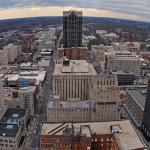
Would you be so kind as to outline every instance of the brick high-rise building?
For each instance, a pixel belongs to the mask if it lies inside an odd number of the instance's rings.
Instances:
[[[64,48],[77,47],[81,47],[82,45],[82,12],[78,11],[64,11],[63,14],[63,46]]]

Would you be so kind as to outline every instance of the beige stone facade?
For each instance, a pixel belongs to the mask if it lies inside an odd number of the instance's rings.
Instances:
[[[121,71],[119,70],[131,72],[138,76],[140,72],[141,60],[134,55],[134,54],[127,52],[121,53],[121,52],[119,53],[115,53],[115,55],[109,56],[107,56],[106,69],[108,73],[114,70]]]
[[[98,76],[92,77],[90,89],[90,93],[91,107],[92,111],[91,112],[91,121],[102,121],[119,120],[120,118],[120,108],[119,110],[120,104],[120,92],[116,76],[110,75],[108,76],[104,75],[100,75],[102,76]]]
[[[85,122],[90,121],[90,102],[88,101],[81,101],[78,99],[74,99],[66,101],[61,101],[58,99],[54,99],[54,100],[49,102],[48,104],[47,113],[47,121],[54,122]]]
[[[80,97],[72,98],[72,100],[68,99],[65,99],[65,101],[62,101],[59,96],[49,102],[47,110],[47,120],[53,122],[81,122],[86,121],[84,122],[91,121],[106,121],[119,120],[120,118],[120,89],[119,89],[117,80],[116,76],[112,75],[97,75],[95,76],[91,76],[91,77],[88,84],[89,89],[86,89],[86,93],[88,93],[89,99],[85,99],[81,101]]]
[[[53,89],[54,95],[60,95],[60,100],[63,101],[67,100],[69,98],[80,98],[80,100],[85,100],[89,99],[89,85],[91,78],[91,76],[96,75],[96,72],[93,66],[85,61],[83,60],[80,60],[76,61],[71,61],[69,66],[63,66],[62,62],[58,62],[55,66],[55,69],[53,75]]]

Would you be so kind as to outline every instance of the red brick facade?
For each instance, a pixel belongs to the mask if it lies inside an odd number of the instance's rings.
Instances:
[[[105,150],[110,149],[115,150],[119,150],[118,144],[117,143],[113,135],[111,134],[107,134],[109,135],[92,135],[92,137],[88,137],[77,135],[78,136],[62,135],[41,135],[40,139],[41,147],[42,150],[55,150],[53,149],[62,150],[66,150],[70,148],[72,149],[70,150],[93,150]]]
[[[80,48],[62,48],[58,49],[58,59],[60,59],[64,57],[66,57],[71,60],[85,60],[86,58],[86,52],[87,48],[81,47],[82,48],[78,47]]]

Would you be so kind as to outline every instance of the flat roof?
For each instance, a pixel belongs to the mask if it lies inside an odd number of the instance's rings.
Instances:
[[[18,74],[10,74],[5,76],[5,78],[8,78],[8,81],[17,81],[19,78],[24,79],[36,79],[36,83],[38,84],[40,82],[44,81],[45,76],[46,72],[47,71],[23,71]]]
[[[136,129],[133,126],[129,120],[123,120],[119,121],[101,122],[77,123],[73,123],[74,133],[75,136],[76,132],[80,133],[80,127],[86,125],[90,127],[91,133],[92,134],[96,133],[98,135],[108,134],[112,134],[111,127],[112,126],[114,126],[119,125],[121,129],[121,133],[119,133],[113,134],[121,150],[128,150],[141,148],[146,146],[145,145],[137,133]],[[59,123],[60,124],[54,123],[43,123],[42,129],[41,131],[41,135],[62,135],[65,128],[66,127],[71,127],[71,123],[67,123],[63,124]],[[86,130],[84,130],[84,134],[88,137],[90,136],[89,133],[89,129],[86,133]],[[63,130],[58,130],[61,128]]]
[[[30,86],[26,87],[22,87],[18,90],[20,91],[27,92],[34,92],[36,90],[36,86]]]
[[[87,63],[87,61],[83,60],[70,60],[70,65],[68,66],[63,66],[62,61],[55,64],[55,66],[53,75],[71,75],[69,74],[74,75],[95,75],[97,74],[95,69],[92,64]]]
[[[60,107],[63,108],[79,108],[80,107],[85,108],[89,108],[90,106],[90,102],[88,101],[60,101]],[[54,108],[53,104],[54,102],[53,101],[49,101],[48,104],[48,108]]]
[[[145,106],[145,102],[146,98],[147,88],[146,88],[141,87],[141,88],[127,89],[128,94],[133,98],[140,108],[141,107],[144,111]]]
[[[134,73],[121,70],[117,70],[117,71],[112,70],[111,73],[117,75],[134,75]]]
[[[38,64],[40,67],[44,67],[47,66],[48,68],[50,61],[51,60],[41,59],[42,60],[38,62]]]
[[[11,74],[4,76],[9,79],[7,80],[9,81],[17,81],[19,77],[19,74]]]
[[[16,133],[17,134],[20,127],[18,125],[18,121],[25,116],[26,112],[26,109],[9,108],[8,108],[4,115],[3,116],[0,122],[1,122],[0,125],[0,136],[11,137],[16,137]]]

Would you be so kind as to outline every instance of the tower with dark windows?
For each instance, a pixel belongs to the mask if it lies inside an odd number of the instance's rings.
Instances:
[[[82,12],[78,11],[64,11],[63,14],[63,47],[66,48],[77,47],[81,47],[82,45]]]

